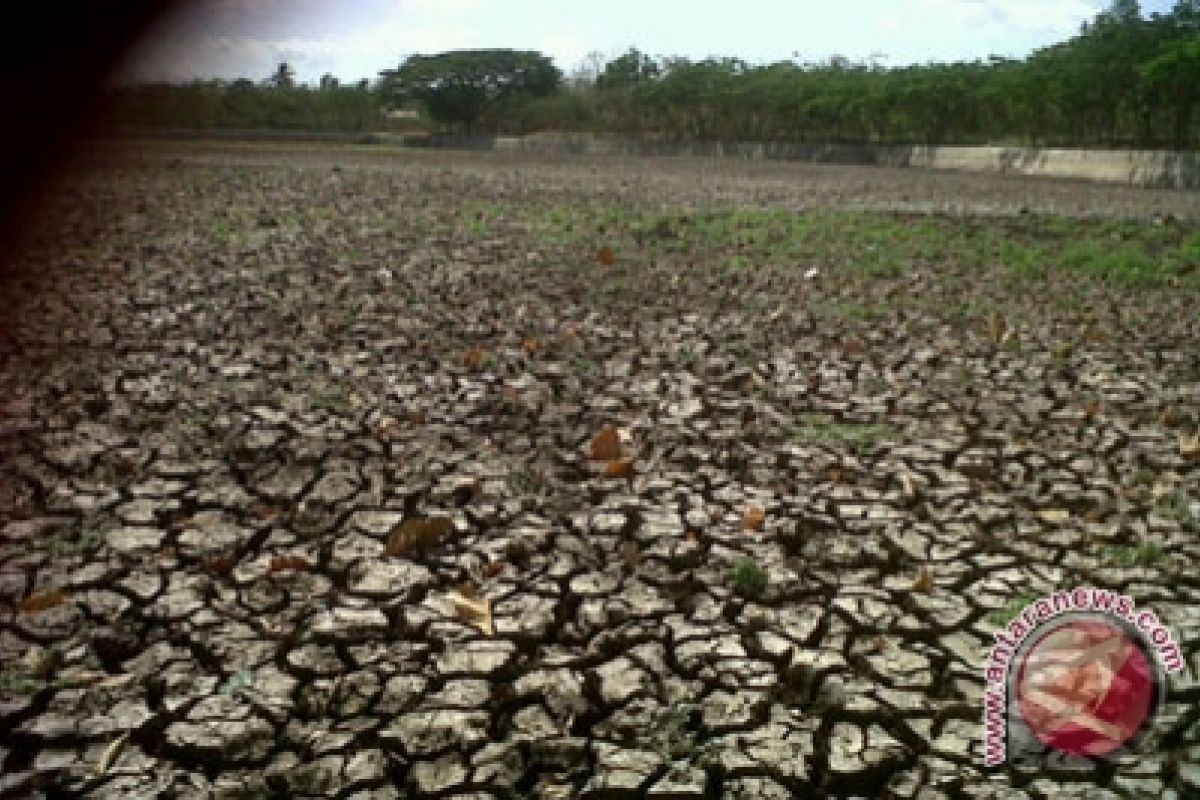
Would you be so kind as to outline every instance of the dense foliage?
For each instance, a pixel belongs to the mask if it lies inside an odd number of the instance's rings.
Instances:
[[[560,86],[561,73],[546,56],[535,52],[495,49],[454,51],[431,56],[415,55],[410,57],[396,70],[383,73],[382,90],[401,102],[417,100],[423,104],[430,117],[438,123],[461,126],[468,130],[474,129],[487,115],[496,123],[503,118],[505,109],[524,100],[552,95]]]
[[[318,87],[312,88],[280,80],[278,72],[268,81],[258,85],[247,79],[232,82],[208,81],[182,85],[150,85],[125,88],[114,92],[107,111],[113,124],[143,128],[264,130],[331,131],[367,131],[378,127],[381,117],[379,94],[365,81],[346,87],[328,75]],[[286,64],[280,69],[287,75]]]
[[[396,69],[385,72],[374,86],[339,87],[334,81],[315,88],[295,87],[285,66],[261,86],[243,80],[228,85],[207,83],[181,87],[144,87],[123,92],[120,99],[127,119],[136,124],[174,127],[303,128],[318,130],[361,130],[386,124],[381,108],[418,108],[433,126],[461,132],[519,133],[546,129],[589,130],[684,139],[760,141],[978,143],[1195,148],[1200,140],[1200,0],[1179,0],[1170,13],[1143,17],[1135,0],[1115,0],[1110,8],[1085,25],[1075,37],[1019,60],[997,57],[977,61],[892,68],[835,57],[819,63],[750,64],[737,58],[654,58],[634,49],[566,85],[548,59],[537,52],[502,50],[460,51],[408,58]]]

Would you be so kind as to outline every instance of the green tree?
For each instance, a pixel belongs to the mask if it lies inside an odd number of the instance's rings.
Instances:
[[[397,101],[418,100],[424,104],[431,118],[440,123],[460,126],[468,131],[473,130],[488,111],[522,97],[542,97],[554,93],[561,84],[561,73],[546,56],[534,51],[517,51],[505,49],[451,51],[430,56],[416,55],[409,57],[398,69],[381,72],[384,91]]]
[[[295,70],[286,62],[281,62],[268,80],[269,85],[282,89],[290,89],[295,87]]]
[[[630,87],[658,77],[660,71],[656,61],[636,48],[631,48],[628,52],[609,62],[597,78],[596,85],[598,89],[612,89]]]

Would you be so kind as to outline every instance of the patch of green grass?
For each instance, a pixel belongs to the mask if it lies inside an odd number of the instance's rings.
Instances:
[[[1130,242],[1108,242],[1097,239],[1087,239],[1066,245],[1058,256],[1063,266],[1102,277],[1130,283],[1150,283],[1162,277],[1159,265],[1142,247]]]
[[[572,369],[578,374],[587,375],[597,374],[600,370],[600,364],[593,358],[583,353],[578,353],[572,357],[571,362]]]
[[[1109,563],[1127,568],[1138,567],[1151,567],[1159,563],[1165,558],[1165,554],[1160,546],[1153,542],[1142,542],[1135,545],[1109,548],[1106,552],[1106,559]]]
[[[1176,491],[1159,503],[1159,510],[1167,516],[1173,519],[1186,529],[1196,527],[1200,520],[1194,510],[1194,503],[1190,496],[1184,491]]]
[[[768,589],[769,577],[765,570],[752,559],[744,558],[736,561],[729,573],[729,581],[735,593],[748,598],[758,598]]]
[[[975,219],[898,212],[737,208],[669,212],[600,202],[586,205],[550,204],[532,212],[527,225],[548,241],[587,253],[600,242],[632,257],[684,257],[715,270],[801,270],[818,262],[825,272],[841,272],[869,279],[889,280],[916,272],[926,274],[945,269],[1006,272],[1019,283],[1044,281],[1063,274],[1131,284],[1153,284],[1175,276],[1200,287],[1200,233],[1133,221],[1106,222],[1040,215],[1009,219]]]
[[[33,695],[41,691],[52,684],[48,681],[14,669],[0,670],[0,697],[21,697]]]
[[[1021,613],[1027,606],[1039,599],[1041,595],[1028,591],[1024,591],[1011,599],[1006,605],[987,614],[985,620],[998,626],[1004,625]]]
[[[644,721],[637,735],[637,746],[656,754],[661,764],[669,766],[668,776],[681,778],[694,766],[706,767],[718,764],[723,745],[717,740],[705,741],[692,721],[703,713],[698,705],[688,703],[678,703],[666,708],[651,712]]]
[[[509,487],[517,494],[523,496],[533,496],[540,495],[544,487],[542,480],[532,472],[522,469],[518,469],[508,474],[506,481]]]
[[[791,438],[799,443],[812,446],[845,446],[855,449],[872,447],[883,441],[897,436],[897,431],[887,424],[853,423],[841,422],[824,415],[816,414],[806,414],[801,416],[789,431]]]
[[[333,413],[341,414],[350,413],[353,409],[348,400],[340,393],[328,390],[315,390],[308,397],[310,407]]]

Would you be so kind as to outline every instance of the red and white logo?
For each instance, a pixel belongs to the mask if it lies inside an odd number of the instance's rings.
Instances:
[[[1014,666],[1013,699],[1030,731],[1043,743],[1057,752],[1092,758],[1108,755],[1128,744],[1152,720],[1159,698],[1159,683],[1154,663],[1139,637],[1115,619],[1088,615],[1067,618],[1038,631]]]

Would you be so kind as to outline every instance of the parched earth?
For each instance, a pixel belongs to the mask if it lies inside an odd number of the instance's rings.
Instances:
[[[339,149],[113,147],[66,181],[10,266],[0,348],[0,794],[13,797],[906,798],[1200,797],[1200,576],[1200,444],[1200,338],[1194,282],[1123,283],[1063,268],[1016,274],[1002,262],[967,265],[945,242],[967,227],[1020,241],[1048,238],[1042,214],[1129,219],[1196,232],[1198,196],[1069,183],[858,169],[679,161],[563,161]],[[994,632],[1037,596],[1082,585],[1121,591],[1154,612],[1175,638],[1186,668],[1168,678],[1161,712],[1133,749],[1109,760],[1044,759],[983,766],[983,672]],[[825,227],[817,250],[749,232],[818,211]],[[869,240],[880,225],[923,231],[903,260]],[[732,218],[748,232],[715,248],[707,230]]]

